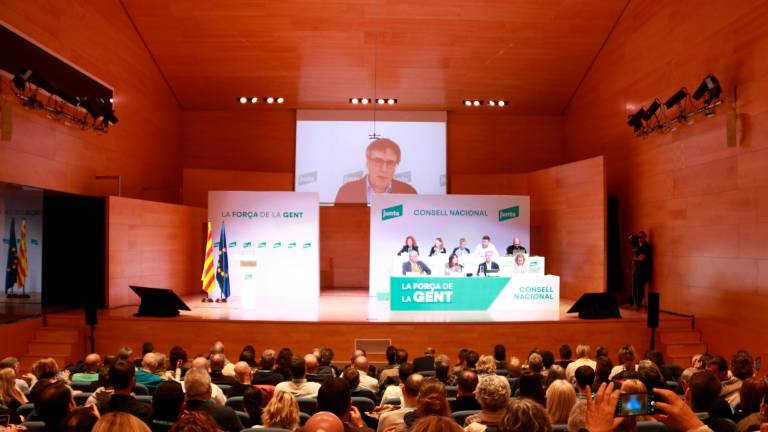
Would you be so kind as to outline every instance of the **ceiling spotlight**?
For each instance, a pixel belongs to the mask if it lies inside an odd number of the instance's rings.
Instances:
[[[249,100],[245,97],[241,97],[240,96],[239,101],[241,104],[244,104]]]
[[[503,100],[499,100],[498,102],[498,106],[501,107],[503,107],[507,105],[507,102]]]
[[[379,104],[385,104],[385,99],[381,98],[378,98],[376,102]]]
[[[18,74],[13,77],[12,82],[19,90],[25,90],[28,81],[33,73],[31,69],[27,69],[23,72]]]
[[[654,116],[661,106],[660,102],[657,97],[651,104],[645,112],[645,114],[642,120],[646,121],[650,119]]]
[[[277,103],[280,104],[284,103],[285,101],[286,100],[282,97],[278,97],[276,100]]]
[[[271,104],[275,102],[275,99],[272,97],[268,97],[264,100],[269,104]]]
[[[389,105],[393,105],[397,103],[397,100],[392,98],[391,98],[387,100],[387,102]]]
[[[722,90],[719,82],[715,76],[710,74],[703,81],[696,90],[693,95],[693,99],[697,101],[701,99],[706,93],[708,99],[705,99],[705,103],[709,104],[710,101],[719,97],[722,92]]]
[[[493,100],[489,100],[489,106],[493,106],[492,107],[496,106],[496,102]]]
[[[252,104],[258,103],[259,100],[258,97],[252,97],[251,96],[250,101]]]
[[[357,98],[350,98],[350,103],[354,104],[358,104],[359,103],[359,99]]]
[[[109,101],[109,103],[113,104],[114,102],[114,98],[110,98]]]
[[[362,98],[361,101],[362,105],[363,103],[364,105],[369,103],[371,101],[367,98]]]
[[[681,103],[688,95],[686,88],[682,88],[664,102],[665,109],[670,109],[675,106]]]
[[[470,106],[472,105],[472,101],[470,100],[467,100],[463,101],[464,105],[466,106]]]
[[[481,105],[481,101],[477,100],[476,100],[472,102],[472,105],[476,107]]]
[[[643,120],[647,117],[647,112],[645,108],[641,107],[637,112],[633,114],[628,116],[628,120],[627,124],[632,127],[633,127],[635,134],[639,134],[644,127]]]

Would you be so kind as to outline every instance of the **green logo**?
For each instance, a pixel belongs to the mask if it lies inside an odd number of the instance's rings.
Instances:
[[[36,239],[31,239],[31,244],[35,245],[39,245],[39,241]]]
[[[253,277],[253,275],[251,274],[246,274],[245,276],[244,274],[244,279],[247,280],[251,280]]]
[[[403,216],[403,204],[398,205],[382,209],[382,214],[381,216],[383,221]]]
[[[273,243],[272,247],[275,248],[280,248],[282,244],[280,243],[282,242],[277,242]]]
[[[237,242],[236,241],[234,242],[230,242],[229,244],[229,248],[233,248],[237,246]]]
[[[258,248],[265,248],[267,244],[265,241],[263,241],[258,243]]]
[[[515,206],[508,208],[499,210],[499,222],[503,221],[516,218],[519,217],[519,206]]]
[[[289,243],[287,247],[290,248],[295,248],[296,246],[296,242],[292,242],[290,243]]]
[[[311,242],[306,242],[308,243],[304,243],[303,246],[304,249],[311,248]]]
[[[251,248],[252,246],[252,242],[246,242],[243,244],[243,248]]]

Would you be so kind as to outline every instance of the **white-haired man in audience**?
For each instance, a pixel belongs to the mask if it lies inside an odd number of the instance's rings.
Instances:
[[[243,427],[235,412],[232,408],[219,405],[211,401],[212,391],[210,376],[206,370],[202,368],[192,368],[186,375],[184,383],[185,384],[186,404],[185,409],[190,412],[197,411],[205,412],[211,416],[222,430],[230,432],[239,432]]]
[[[216,354],[220,354],[224,356],[224,365],[222,368],[222,374],[226,376],[235,377],[234,368],[234,364],[227,359],[224,353],[224,344],[220,341],[216,341],[213,345],[210,350],[209,359],[213,357]]]
[[[149,390],[154,390],[164,379],[158,375],[158,363],[155,354],[150,352],[143,356],[141,368],[137,369],[135,373],[136,383],[146,386]]]
[[[594,370],[596,367],[596,362],[590,358],[591,354],[591,349],[589,345],[581,344],[576,347],[576,352],[575,352],[577,359],[572,362],[567,366],[566,371],[566,377],[569,382],[573,382],[574,377],[576,369],[582,366],[586,365],[592,367]]]
[[[252,376],[251,369],[247,362],[240,361],[234,364],[235,377],[238,382],[237,384],[232,386],[227,394],[227,397],[231,397],[242,396],[248,388],[252,386],[251,382]]]
[[[220,405],[225,405],[227,397],[221,389],[216,384],[210,383],[211,391],[211,400]],[[200,356],[195,358],[192,362],[192,369],[201,369],[205,371],[208,376],[208,381],[210,381],[210,377],[208,374],[208,360],[204,357]],[[181,382],[183,390],[186,392],[186,379]]]
[[[354,360],[353,367],[359,372],[360,376],[360,386],[366,388],[370,390],[374,393],[378,393],[379,389],[379,383],[377,379],[368,375],[369,368],[369,364],[367,358],[362,355],[358,355]]]
[[[72,381],[85,382],[96,382],[99,378],[99,369],[102,364],[101,357],[96,353],[90,353],[85,358],[82,372],[79,372],[72,375]]]
[[[302,357],[294,356],[291,359],[290,371],[291,371],[292,380],[279,383],[275,388],[275,393],[280,392],[287,392],[297,398],[302,397],[316,397],[321,384],[316,382],[309,382],[306,378],[306,365],[304,360]]]

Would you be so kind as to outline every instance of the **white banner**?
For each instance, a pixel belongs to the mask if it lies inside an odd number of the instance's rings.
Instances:
[[[210,191],[208,197],[208,215],[213,227],[213,242],[219,242],[221,222],[225,223],[229,262],[231,293],[232,297],[241,297],[243,308],[260,308],[272,301],[296,300],[316,303],[319,296],[319,201],[317,193],[217,191]],[[218,257],[218,246],[214,244],[215,262]]]
[[[5,269],[9,246],[11,221],[13,220],[18,252],[20,246],[22,221],[26,219],[26,243],[28,275],[26,279],[24,289],[25,293],[41,293],[42,283],[42,224],[43,194],[42,190],[22,189],[13,189],[9,188],[0,192],[0,221],[2,221],[2,242],[0,246],[0,258],[3,271],[0,280],[4,287],[6,278]],[[13,293],[20,294],[22,289],[15,285]]]
[[[464,273],[475,273],[477,269],[475,263],[481,261],[477,249],[484,235],[488,235],[499,256],[505,255],[507,247],[512,244],[514,238],[519,238],[523,246],[529,249],[530,233],[530,200],[528,196],[470,195],[432,195],[374,194],[371,207],[369,294],[373,296],[389,291],[389,276],[399,273],[396,264],[408,261],[408,253],[403,253],[398,259],[394,258],[403,247],[407,236],[415,237],[422,261],[427,257],[437,237],[442,238],[447,253],[427,260],[433,275],[443,276],[448,257],[458,245],[460,237],[466,239],[466,247],[475,258],[460,258],[460,262],[472,262],[464,269]]]

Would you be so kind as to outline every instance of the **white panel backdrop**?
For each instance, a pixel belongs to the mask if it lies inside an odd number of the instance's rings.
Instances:
[[[404,244],[405,237],[411,235],[416,238],[421,256],[427,256],[436,237],[442,237],[448,254],[458,245],[458,240],[463,237],[467,239],[467,246],[472,253],[484,235],[488,235],[500,254],[504,254],[507,246],[511,244],[514,237],[520,238],[522,245],[528,248],[529,253],[536,252],[530,250],[530,200],[528,196],[470,195],[426,195],[374,194],[371,205],[369,294],[373,296],[389,291],[389,279],[393,258]],[[443,267],[431,269],[434,275],[442,275]],[[517,207],[517,216],[510,218],[511,209]],[[402,216],[395,216],[398,206],[402,206]],[[387,210],[386,216],[382,217],[383,210]],[[403,263],[409,258],[402,256]]]
[[[210,191],[208,198],[208,215],[213,227],[213,242],[219,241],[221,223],[225,222],[229,260],[231,295],[242,299],[243,307],[250,308],[267,304],[266,300],[284,301],[292,299],[316,302],[319,296],[319,202],[317,193],[275,192]],[[218,260],[218,247],[213,254]]]
[[[0,264],[3,270],[0,276],[0,284],[5,284],[5,269],[9,244],[11,219],[15,219],[15,233],[17,241],[17,247],[21,239],[21,230],[22,218],[27,220],[27,235],[26,242],[28,262],[28,275],[25,288],[25,293],[41,293],[42,255],[42,224],[43,192],[39,190],[10,190],[0,191],[0,221],[2,221],[2,241],[0,245]],[[16,287],[14,293],[21,293],[20,288]]]

